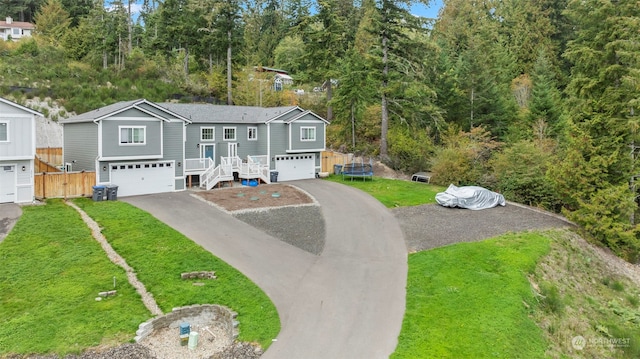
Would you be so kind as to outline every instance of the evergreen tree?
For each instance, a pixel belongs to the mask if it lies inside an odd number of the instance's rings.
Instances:
[[[47,2],[36,15],[35,19],[37,26],[37,33],[43,40],[58,47],[69,30],[71,20],[68,12],[64,10],[60,1],[61,0],[48,0]]]
[[[633,216],[621,216],[615,211],[597,207],[610,202],[600,196],[612,195],[619,199],[621,186],[626,186],[626,198],[632,200],[637,196],[633,182],[637,174],[636,158],[638,138],[637,133],[638,123],[637,106],[639,102],[640,64],[637,57],[640,50],[640,8],[635,0],[622,0],[613,2],[589,1],[570,1],[566,15],[574,22],[576,38],[569,42],[565,57],[572,63],[571,80],[567,89],[568,98],[567,107],[569,126],[567,153],[563,162],[552,174],[567,201],[570,218],[580,224],[589,225],[588,230],[605,244],[616,243],[612,248],[627,259],[631,259],[638,255],[640,247],[637,237],[633,242],[625,234],[627,229],[618,233],[619,238],[602,238],[602,232],[610,237],[616,232],[613,227],[635,225]],[[591,223],[588,213],[600,213],[603,217],[600,222]]]

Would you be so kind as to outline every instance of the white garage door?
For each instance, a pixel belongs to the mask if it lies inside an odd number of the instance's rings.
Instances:
[[[278,181],[287,181],[303,179],[315,178],[315,154],[301,154],[299,155],[276,156],[276,171],[278,171]]]
[[[127,196],[147,194],[169,192],[174,191],[175,187],[174,170],[174,162],[162,162],[115,164],[111,164],[111,184],[118,186],[117,196]]]
[[[16,181],[15,165],[4,165],[0,167],[0,203],[6,203],[15,202],[16,185],[15,181]]]

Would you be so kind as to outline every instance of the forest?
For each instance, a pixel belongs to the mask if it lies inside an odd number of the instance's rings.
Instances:
[[[0,2],[0,16],[36,24],[36,34],[30,39],[0,41],[0,95],[15,98],[46,97],[64,106],[68,113],[80,113],[118,101],[145,97],[153,101],[195,101],[206,99],[222,104],[262,106],[299,105],[329,119],[328,148],[379,158],[390,167],[407,173],[430,171],[433,183],[483,186],[502,193],[509,200],[563,214],[579,226],[590,239],[634,264],[640,260],[637,159],[640,146],[640,5],[637,0],[446,0],[435,20],[412,15],[410,8],[414,0],[144,0],[140,13],[132,13],[132,1],[72,0],[8,0]],[[273,91],[272,73],[256,71],[265,68],[284,69],[295,81],[282,91]]]

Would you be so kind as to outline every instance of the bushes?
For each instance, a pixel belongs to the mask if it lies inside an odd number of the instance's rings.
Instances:
[[[503,194],[509,200],[558,212],[560,209],[561,203],[554,190],[553,185],[546,175],[547,170],[555,157],[551,146],[545,146],[543,142],[519,141],[491,157],[490,163],[495,183],[495,189]]]

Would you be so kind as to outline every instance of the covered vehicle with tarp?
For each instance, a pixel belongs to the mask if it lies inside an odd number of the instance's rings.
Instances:
[[[435,197],[437,203],[446,207],[459,207],[474,210],[478,210],[492,208],[498,205],[505,206],[506,202],[503,195],[478,186],[466,186],[458,187],[452,184],[451,183],[445,192],[437,193]]]

